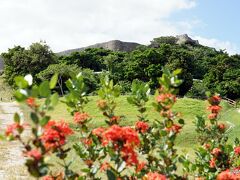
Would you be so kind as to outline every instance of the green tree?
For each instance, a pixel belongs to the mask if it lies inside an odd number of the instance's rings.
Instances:
[[[5,67],[4,65],[4,70],[6,81],[12,86],[14,83],[14,78],[19,75],[22,75],[31,74],[34,78],[36,74],[37,74],[43,70],[48,67],[48,65],[52,64],[56,62],[56,57],[47,44],[42,42],[38,42],[40,43],[34,43],[28,48],[30,49],[26,49],[20,46],[15,46],[15,47],[8,50],[8,52],[2,53],[2,56],[4,61]]]

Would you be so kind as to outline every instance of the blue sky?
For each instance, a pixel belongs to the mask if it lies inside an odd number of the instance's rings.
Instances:
[[[198,0],[193,8],[183,11],[177,12],[171,16],[171,20],[175,21],[177,20],[181,20],[185,19],[187,21],[197,21],[196,25],[193,29],[191,34],[195,36],[199,36],[211,39],[211,37],[222,42],[228,42],[232,44],[237,49],[233,50],[240,53],[240,22],[239,24],[240,12],[239,10],[240,6],[240,0]]]
[[[0,20],[1,24],[0,33],[0,53],[5,51],[15,45],[20,45],[26,47],[32,43],[42,40],[46,41],[54,52],[62,51],[68,49],[81,47],[101,42],[117,39],[125,41],[132,41],[144,44],[148,44],[154,37],[176,35],[188,33],[194,39],[198,39],[201,44],[221,49],[225,49],[231,54],[240,53],[240,24],[238,23],[240,2],[239,0],[144,0],[47,0],[0,0]]]

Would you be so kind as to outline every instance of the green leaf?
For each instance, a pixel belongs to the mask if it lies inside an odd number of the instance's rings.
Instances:
[[[54,93],[51,97],[50,100],[51,98],[51,104],[52,106],[56,106],[58,102],[59,98],[59,97],[58,93]]]
[[[182,71],[182,69],[175,69],[177,70],[173,71],[173,75],[177,75],[181,73]]]
[[[108,180],[116,180],[116,176],[114,172],[110,170],[107,170],[107,174]]]
[[[15,98],[18,102],[22,102],[27,99],[27,96],[21,93],[20,90],[18,90],[14,92],[14,96]]]
[[[35,114],[37,113],[31,112],[30,116],[33,122],[36,124],[39,122],[39,119],[37,115]]]
[[[179,119],[178,121],[180,125],[181,124],[184,125],[185,123],[183,119]]]
[[[14,78],[16,84],[19,88],[24,89],[28,87],[28,82],[23,78],[25,77],[19,76],[18,76]]]
[[[14,116],[14,122],[16,123],[20,123],[20,117],[18,113],[15,113]]]
[[[49,82],[47,81],[45,81],[41,83],[39,87],[39,92],[40,96],[44,97],[48,97],[51,93],[49,86]]]
[[[50,88],[50,89],[54,89],[57,83],[58,79],[58,74],[54,74],[51,79],[49,84]]]
[[[45,126],[48,122],[50,120],[50,116],[46,116],[44,117],[40,120],[40,124],[41,126]]]

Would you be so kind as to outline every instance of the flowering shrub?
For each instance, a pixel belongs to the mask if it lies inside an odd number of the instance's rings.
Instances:
[[[118,179],[137,179],[150,180],[183,179],[194,176],[200,179],[230,179],[239,178],[238,170],[240,159],[240,146],[238,140],[233,147],[227,143],[226,125],[218,122],[218,118],[221,108],[220,103],[221,99],[218,95],[211,96],[208,100],[210,105],[207,109],[211,112],[208,117],[210,123],[207,123],[203,117],[197,117],[195,124],[200,146],[196,151],[196,159],[190,160],[184,156],[178,154],[175,145],[176,138],[181,131],[184,125],[184,121],[180,116],[178,112],[174,112],[172,109],[177,100],[178,86],[183,82],[176,77],[181,71],[177,70],[172,73],[164,69],[162,77],[159,79],[160,85],[155,94],[155,101],[152,105],[159,115],[159,119],[148,120],[146,104],[148,102],[150,90],[148,85],[135,80],[132,85],[132,93],[127,99],[130,104],[137,108],[138,112],[135,125],[131,126],[123,126],[125,120],[126,122],[126,117],[115,113],[115,109],[117,105],[116,98],[120,96],[120,87],[116,85],[107,77],[101,80],[101,87],[98,92],[100,98],[96,105],[102,113],[105,118],[106,126],[93,129],[88,128],[92,118],[85,110],[85,106],[89,101],[86,95],[86,88],[81,74],[74,76],[66,82],[68,93],[62,100],[68,107],[74,123],[78,127],[74,130],[63,120],[53,120],[48,116],[48,112],[53,110],[59,99],[57,93],[52,93],[55,87],[58,78],[56,74],[49,82],[45,81],[38,86],[30,84],[29,78],[17,77],[16,81],[19,88],[15,94],[17,101],[24,103],[28,106],[30,110],[29,114],[31,121],[30,125],[32,134],[28,139],[22,138],[22,133],[27,125],[22,123],[18,114],[14,116],[14,124],[8,126],[5,133],[9,140],[19,140],[24,146],[24,154],[27,158],[25,164],[28,168],[29,173],[36,178],[51,179],[100,179],[103,177],[113,180]],[[49,163],[48,157],[54,155],[62,161],[63,172],[53,173],[50,168],[52,164]],[[69,152],[76,154],[83,163],[79,166],[78,171],[74,171],[71,166],[72,162],[67,159]],[[80,140],[73,144],[68,142],[68,137],[74,134]],[[184,174],[176,173],[180,163],[183,168]],[[44,101],[40,103],[39,98],[43,98]]]

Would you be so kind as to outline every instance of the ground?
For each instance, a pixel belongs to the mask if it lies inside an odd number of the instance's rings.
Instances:
[[[26,180],[31,179],[28,175],[28,173],[24,165],[25,160],[24,159],[21,152],[22,148],[21,144],[15,141],[15,142],[0,141],[0,179],[3,180],[16,180],[14,179],[21,180]],[[13,116],[15,112],[21,113],[19,107],[16,103],[12,102],[8,103],[4,102],[0,102],[0,123],[1,121],[0,128],[0,132],[4,132],[4,129],[5,131],[7,125],[12,123],[13,121]],[[24,136],[25,136],[30,133],[27,130]]]

